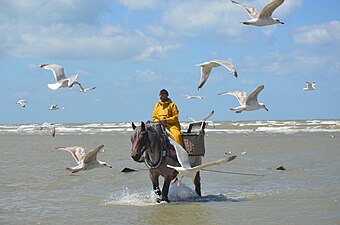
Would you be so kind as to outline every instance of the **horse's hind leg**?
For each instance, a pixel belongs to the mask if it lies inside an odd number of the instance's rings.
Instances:
[[[195,187],[195,191],[200,197],[201,195],[201,186],[200,179],[201,181],[200,176],[200,172],[198,171],[195,176],[194,183]]]

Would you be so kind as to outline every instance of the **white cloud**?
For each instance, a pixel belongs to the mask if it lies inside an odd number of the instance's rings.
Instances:
[[[220,0],[212,0],[208,1],[202,0],[171,0],[163,13],[162,20],[164,25],[170,26],[170,27],[183,35],[189,35],[194,36],[200,34],[205,34],[212,32],[232,37],[237,37],[244,31],[249,29],[249,27],[241,25],[239,21],[244,21],[249,19],[249,17],[244,9],[236,5],[230,1]],[[286,16],[302,4],[303,0],[298,0],[294,1],[286,1],[275,11],[275,15],[281,18]],[[264,5],[268,3],[268,0],[262,0],[260,1],[248,2],[246,3],[261,10]],[[271,36],[269,29],[264,30],[266,36]]]
[[[166,43],[145,33],[116,25],[98,23],[102,14],[111,10],[106,7],[105,1],[78,1],[80,0],[66,1],[61,0],[53,1],[38,1],[33,4],[27,4],[27,1],[17,1],[6,1],[6,4],[0,10],[5,11],[0,14],[0,40],[1,44],[0,53],[0,57],[38,57],[72,59],[104,59],[125,61],[132,60],[143,60],[153,58],[164,57],[168,51],[172,49],[172,44]]]
[[[237,7],[233,7],[232,3],[227,1],[213,0],[209,1],[195,0],[187,0],[185,1],[175,0],[170,2],[168,6],[164,12],[162,18],[162,22],[167,25],[180,32],[187,35],[194,35],[202,33],[206,33],[212,30],[218,30],[224,33],[233,34],[237,33],[242,28],[239,23],[238,16],[237,16],[239,8]]]
[[[285,76],[296,77],[318,75],[323,75],[328,76],[335,75],[340,73],[338,61],[339,63],[339,59],[338,54],[313,52],[312,50],[295,50],[290,52],[276,51],[261,55],[261,58],[256,57],[258,56],[249,55],[244,58],[242,65],[240,65],[243,70],[249,74],[259,74],[267,76]]]
[[[166,53],[171,49],[177,48],[176,47],[176,45],[165,45],[163,46],[151,46],[147,48],[137,56],[134,59],[137,61],[142,61],[150,59],[160,59],[165,58]]]
[[[162,76],[151,70],[145,70],[143,71],[137,70],[134,76],[133,75],[133,79],[139,82],[146,83],[155,83],[161,80]]]
[[[331,21],[326,23],[318,25],[305,26],[297,30],[295,35],[294,36],[294,41],[299,44],[308,45],[319,45],[330,44],[330,43],[339,45],[340,43],[340,22],[338,21]]]
[[[0,50],[0,56],[19,57],[48,57],[75,59],[105,59],[126,61],[131,60],[140,60],[160,58],[164,57],[168,51],[172,49],[171,44],[164,44],[160,41],[139,31],[131,30],[112,25],[94,26],[83,24],[77,25],[63,24],[53,24],[49,26],[42,26],[39,24],[34,24],[30,26],[19,24],[12,26],[4,25],[0,25],[0,39],[2,43],[2,47]]]
[[[93,0],[56,0],[50,1],[40,0],[30,1],[13,0],[9,1],[1,1],[0,15],[0,22],[5,23],[9,21],[24,24],[32,24],[37,23],[41,24],[60,23],[67,23],[72,24],[87,23],[91,24],[96,22],[97,18],[106,12],[110,12],[111,10],[107,1],[103,0],[91,1]]]

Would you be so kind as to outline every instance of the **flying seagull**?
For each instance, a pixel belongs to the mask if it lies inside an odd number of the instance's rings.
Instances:
[[[185,95],[187,98],[188,99],[203,99],[203,97],[201,96]]]
[[[214,109],[213,111],[209,112],[209,114],[205,116],[205,117],[200,120],[198,120],[194,118],[188,116],[186,117],[194,122],[197,122],[204,121],[204,122],[208,120],[214,113]]]
[[[80,88],[80,92],[87,92],[87,91],[96,89],[96,87],[88,88],[84,88],[80,83],[76,81],[76,82],[79,86]]]
[[[53,104],[49,106],[49,110],[56,110],[60,109],[57,104]],[[61,107],[61,109],[65,109],[65,107]]]
[[[224,60],[212,60],[207,62],[206,62],[196,65],[201,67],[201,77],[198,85],[197,90],[200,90],[207,80],[209,76],[212,69],[212,68],[216,67],[223,66],[226,68],[237,78],[238,75],[236,70],[234,66],[231,62]]]
[[[315,86],[315,82],[306,82],[307,87],[302,89],[304,90],[302,91],[307,91],[316,90]]]
[[[235,155],[231,156],[215,161],[206,163],[193,167],[191,167],[188,154],[185,149],[170,137],[169,138],[170,142],[174,147],[176,151],[177,158],[181,166],[180,167],[176,167],[171,165],[166,166],[175,170],[179,173],[177,176],[181,176],[181,180],[184,176],[189,177],[193,183],[197,172],[202,169],[209,167],[218,165],[231,161],[237,157]]]
[[[208,120],[214,113],[214,110],[212,111],[201,120],[204,121],[204,122]]]
[[[20,99],[22,100],[19,100],[15,103],[18,104],[23,107],[26,107],[27,100],[26,100]]]
[[[233,0],[230,1],[242,7],[246,10],[248,14],[251,18],[250,20],[244,22],[240,22],[246,25],[261,26],[266,26],[276,24],[285,24],[276,18],[272,18],[272,14],[276,8],[277,9],[284,1],[285,0],[272,0],[264,6],[264,8],[259,12],[257,9],[247,5],[239,3]]]
[[[53,104],[49,106],[49,110],[55,110],[60,109],[57,104]]]
[[[237,99],[240,105],[240,106],[234,108],[230,108],[230,110],[235,111],[237,112],[235,113],[240,113],[243,111],[250,111],[257,110],[263,108],[268,111],[268,110],[264,104],[262,103],[258,103],[257,98],[260,92],[264,89],[264,85],[262,85],[253,90],[253,92],[248,96],[249,95],[245,92],[243,91],[225,92],[217,94],[219,95],[234,95]]]
[[[67,147],[58,147],[54,149],[69,151],[77,163],[79,165],[72,167],[68,167],[65,169],[71,173],[75,173],[78,172],[82,170],[89,170],[98,167],[106,167],[113,168],[105,162],[97,160],[97,155],[99,152],[104,146],[105,145],[100,145],[86,153],[85,149],[84,148],[79,146]]]
[[[213,121],[206,121],[214,114],[214,110],[210,112],[210,113],[200,120],[198,120],[194,118],[187,116],[187,118],[193,122],[206,122],[207,125],[211,123],[214,128],[215,126],[215,125]]]
[[[64,73],[64,69],[62,66],[54,64],[43,64],[38,66],[44,69],[49,70],[50,70],[53,72],[56,82],[57,83],[52,84],[48,84],[48,87],[53,90],[58,90],[56,89],[64,87],[66,88],[70,88],[75,84],[78,74],[75,74],[68,78],[67,79]],[[77,84],[79,84],[78,81]]]

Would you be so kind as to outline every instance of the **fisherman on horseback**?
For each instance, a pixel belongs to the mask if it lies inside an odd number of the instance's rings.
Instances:
[[[178,143],[182,146],[184,147],[183,138],[182,140],[181,133],[181,129],[178,117],[179,111],[175,103],[168,97],[169,95],[168,91],[166,89],[162,89],[159,94],[160,99],[155,105],[152,114],[152,118],[153,122],[162,124],[162,126],[168,129],[170,133],[170,136]]]

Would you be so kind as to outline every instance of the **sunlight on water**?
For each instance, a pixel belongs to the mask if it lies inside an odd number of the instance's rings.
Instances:
[[[214,194],[210,193],[205,193],[201,196],[198,196],[196,192],[191,188],[183,183],[181,183],[179,187],[177,184],[172,184],[170,187],[168,196],[171,203],[190,202],[232,202],[245,201],[259,199],[264,198],[264,197],[277,194],[275,191],[266,193],[262,192],[262,193],[251,191],[236,189],[238,190],[231,190],[231,192],[226,194],[218,193]],[[159,205],[156,201],[158,196],[152,191],[148,192],[134,193],[130,193],[129,189],[126,188],[119,193],[115,194],[111,194],[108,198],[104,200],[104,205],[125,205],[140,206],[144,206]]]
[[[127,205],[142,206],[146,206],[155,205],[156,203],[156,195],[151,192],[147,193],[136,193],[130,194],[129,189],[125,188],[121,193],[117,194],[112,194],[106,199],[104,204],[107,205]]]

